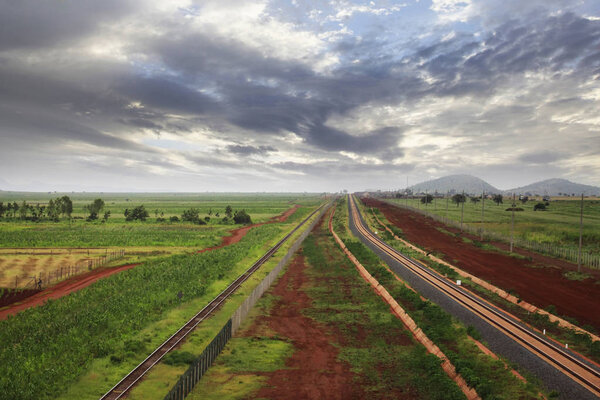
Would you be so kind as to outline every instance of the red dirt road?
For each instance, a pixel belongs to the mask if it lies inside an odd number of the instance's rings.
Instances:
[[[61,282],[38,293],[26,299],[21,303],[15,304],[8,308],[0,311],[0,320],[6,319],[9,315],[13,315],[28,308],[41,305],[49,299],[56,299],[86,287],[90,285],[98,280],[122,271],[132,268],[140,264],[131,264],[112,268],[99,268],[84,274],[78,275]]]
[[[219,245],[203,249],[198,251],[198,253],[201,253],[224,247],[238,242],[245,236],[250,229],[259,226],[272,223],[279,222],[284,222],[301,206],[295,205],[287,210],[282,214],[278,216],[273,217],[270,221],[250,225],[235,229],[228,232],[232,234],[229,236],[224,236],[221,243]]]
[[[296,350],[286,363],[286,369],[264,374],[269,377],[266,386],[255,394],[254,398],[283,399],[363,399],[364,395],[354,382],[354,375],[350,370],[348,365],[337,360],[339,350],[331,344],[331,340],[340,342],[326,332],[325,328],[312,319],[305,316],[301,311],[311,307],[312,301],[302,289],[308,284],[308,278],[304,272],[306,268],[303,255],[297,254],[288,269],[273,289],[273,294],[280,297],[269,315],[260,317],[262,323],[267,323],[270,329],[282,337],[290,338]]]
[[[79,275],[73,277],[28,297],[18,304],[14,304],[7,308],[0,311],[0,320],[6,319],[9,315],[13,315],[28,308],[41,305],[49,299],[56,299],[78,290],[85,288],[98,280],[119,272],[132,268],[141,264],[137,263],[111,268],[101,268]],[[204,252],[222,247],[239,242],[252,227],[259,226],[267,223],[284,222],[296,211],[299,205],[295,205],[280,215],[274,217],[268,222],[257,224],[247,226],[230,231],[233,235],[224,237],[221,244],[217,246],[201,250],[198,252]]]
[[[444,255],[443,259],[472,274],[508,291],[514,291],[524,300],[542,308],[555,305],[559,314],[576,318],[580,325],[589,324],[600,330],[600,284],[594,283],[600,279],[600,271],[585,270],[595,278],[582,281],[574,281],[564,278],[562,274],[566,271],[577,269],[573,264],[519,249],[520,254],[531,257],[531,261],[481,249],[472,244],[463,242],[461,238],[442,233],[436,227],[455,233],[459,231],[416,213],[370,198],[362,198],[363,202],[369,207],[378,207],[388,220],[403,231],[406,239],[430,252],[438,252]],[[477,237],[463,233],[462,236],[478,241]],[[506,244],[492,243],[503,250]]]

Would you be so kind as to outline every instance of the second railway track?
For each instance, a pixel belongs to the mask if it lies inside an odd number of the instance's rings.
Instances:
[[[124,398],[127,394],[142,377],[168,353],[174,348],[194,330],[196,326],[204,320],[226,300],[257,270],[299,229],[314,215],[325,206],[323,204],[315,210],[283,238],[270,249],[258,260],[201,310],[176,332],[164,342],[145,359],[105,394],[99,400],[115,400]]]
[[[596,396],[600,398],[600,371],[595,367],[579,359],[544,337],[530,330],[508,317],[485,301],[461,289],[419,263],[405,256],[384,242],[369,230],[364,224],[353,198],[349,195],[349,200],[351,215],[354,225],[361,235],[380,250],[446,295],[481,318],[524,347],[585,388]]]

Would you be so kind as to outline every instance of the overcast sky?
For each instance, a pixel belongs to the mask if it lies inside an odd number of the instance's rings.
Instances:
[[[538,180],[557,177],[600,186],[600,2],[596,0],[470,0],[340,1],[162,0],[0,0],[0,189],[42,191],[325,191],[399,188],[409,184],[454,173],[471,173],[504,190]]]

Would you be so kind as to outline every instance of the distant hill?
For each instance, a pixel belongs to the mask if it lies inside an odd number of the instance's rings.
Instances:
[[[432,193],[445,193],[449,192],[454,193],[460,193],[464,191],[467,194],[480,194],[483,190],[487,193],[501,193],[501,191],[483,180],[474,176],[464,174],[466,175],[452,175],[424,182],[408,187],[415,193],[419,193],[423,192]]]
[[[573,194],[578,195],[582,194],[596,196],[600,195],[600,187],[593,186],[575,183],[568,180],[555,178],[533,183],[529,185],[508,190],[503,193],[511,193],[524,194],[528,193],[532,195],[542,195],[557,196],[566,194],[569,195]]]

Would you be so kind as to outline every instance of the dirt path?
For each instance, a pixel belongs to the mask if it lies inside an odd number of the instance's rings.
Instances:
[[[282,214],[278,216],[272,217],[269,221],[250,225],[239,228],[234,229],[230,231],[229,230],[230,236],[223,236],[221,244],[200,250],[199,249],[198,253],[202,253],[220,248],[239,242],[248,232],[251,229],[258,226],[279,222],[284,222],[301,206],[295,205],[287,210]]]
[[[19,304],[13,304],[8,308],[0,311],[0,320],[6,319],[9,315],[13,315],[28,308],[41,305],[49,299],[56,299],[86,287],[90,285],[98,280],[134,267],[140,264],[131,264],[112,268],[99,268],[84,274],[78,275],[61,282],[34,295],[29,297]]]
[[[98,280],[134,267],[141,264],[137,263],[111,268],[99,268],[84,274],[75,276],[46,289],[38,292],[30,292],[34,294],[27,298],[19,297],[15,297],[15,301],[21,301],[20,303],[11,305],[4,309],[0,310],[0,320],[6,319],[9,315],[13,315],[28,308],[44,304],[49,299],[56,299],[71,293],[82,289],[90,285]],[[233,236],[227,236],[222,239],[222,243],[218,246],[204,249],[198,252],[204,252],[224,247],[231,244],[239,242],[251,228],[269,223],[284,222],[296,211],[299,205],[295,205],[281,214],[264,223],[251,225],[236,229],[231,232]]]
[[[542,308],[555,305],[559,314],[576,318],[581,325],[590,324],[600,331],[600,315],[598,311],[600,296],[600,284],[594,283],[600,279],[600,271],[586,270],[594,278],[583,281],[568,280],[562,275],[566,271],[577,269],[573,264],[520,249],[519,253],[531,258],[531,260],[517,258],[491,251],[487,251],[465,242],[461,238],[440,232],[436,227],[455,233],[459,231],[416,213],[370,198],[362,199],[368,207],[378,207],[388,220],[402,230],[406,239],[428,251],[442,253],[445,260],[470,273],[508,291],[514,291],[524,300]],[[479,239],[463,232],[462,236],[474,240]],[[502,248],[507,245],[494,243],[497,247]]]
[[[266,385],[253,397],[273,399],[358,399],[363,398],[363,394],[353,381],[354,375],[350,370],[348,365],[337,360],[338,349],[331,344],[331,334],[326,333],[324,328],[312,319],[303,315],[302,310],[310,308],[312,301],[301,288],[309,284],[305,271],[306,266],[302,255],[296,255],[285,275],[283,275],[273,290],[273,294],[280,297],[269,315],[261,317],[261,323],[268,323],[269,328],[282,337],[290,338],[296,350],[286,363],[286,368],[265,375],[269,377]]]

